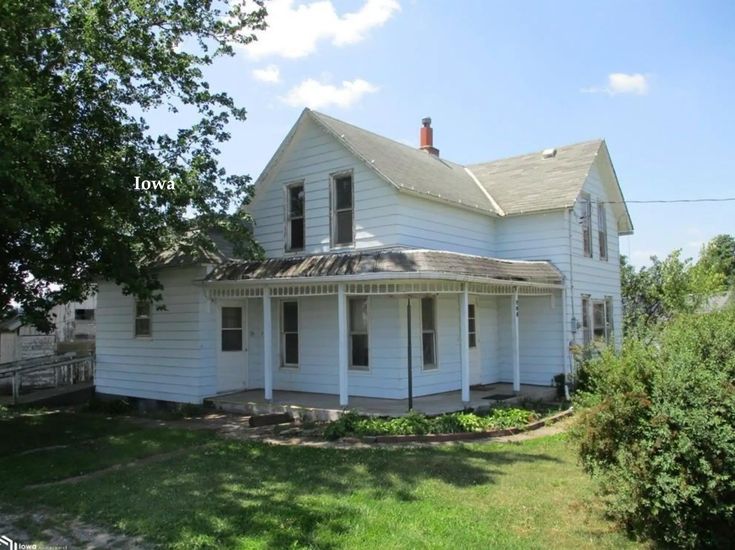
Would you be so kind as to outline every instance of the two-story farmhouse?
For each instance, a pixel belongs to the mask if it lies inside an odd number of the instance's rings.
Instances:
[[[254,198],[247,208],[254,220],[254,235],[267,254],[265,261],[223,261],[161,268],[166,312],[136,301],[111,283],[100,284],[97,311],[97,389],[99,393],[195,403],[219,393],[259,388],[267,400],[280,390],[331,394],[340,406],[348,406],[352,396],[404,399],[409,391],[416,396],[458,391],[462,402],[470,402],[470,386],[507,381],[517,392],[522,384],[550,386],[553,376],[571,370],[570,343],[621,342],[621,308],[618,237],[634,230],[604,141],[596,140],[465,167],[443,158],[434,146],[430,118],[420,127],[420,147],[415,149],[306,108],[257,181]]]

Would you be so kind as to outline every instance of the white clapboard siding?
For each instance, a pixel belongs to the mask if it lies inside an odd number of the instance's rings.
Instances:
[[[204,269],[166,269],[161,274],[165,311],[152,310],[152,338],[134,338],[134,297],[122,295],[119,287],[111,283],[100,283],[96,313],[97,325],[96,348],[97,357],[96,388],[99,393],[184,402],[199,402],[211,389],[214,363],[206,352],[209,338],[202,335],[206,313],[202,308],[204,301],[202,290],[192,282],[204,274]]]

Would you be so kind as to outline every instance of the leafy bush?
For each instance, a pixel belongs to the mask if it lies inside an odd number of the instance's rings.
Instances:
[[[587,380],[587,389],[576,397],[579,419],[573,433],[578,442],[583,466],[599,480],[604,491],[610,495],[610,511],[632,531],[649,536],[662,545],[681,547],[727,547],[735,521],[735,308],[725,312],[681,317],[665,328],[653,345],[634,340],[627,342],[619,356],[609,352],[583,366]]]
[[[361,416],[353,411],[349,411],[337,420],[328,424],[324,432],[326,438],[332,440],[347,436],[406,435],[420,435],[432,433],[446,433],[479,432],[502,428],[520,427],[537,418],[538,414],[528,410],[512,408],[494,408],[486,415],[480,415],[469,412],[459,412],[432,417],[428,417],[422,413],[412,412],[402,417],[390,418],[368,417]]]

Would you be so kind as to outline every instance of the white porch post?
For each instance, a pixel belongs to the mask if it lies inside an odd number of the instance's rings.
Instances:
[[[469,303],[467,285],[464,283],[462,292],[460,295],[460,346],[461,372],[461,396],[463,403],[468,404],[470,401],[470,388],[469,349],[468,326],[468,307]]]
[[[520,357],[519,334],[519,319],[518,296],[518,287],[514,287],[511,303],[512,329],[513,351],[513,392],[520,392]]]
[[[264,288],[263,293],[263,352],[264,374],[264,383],[265,399],[269,401],[273,399],[273,369],[272,346],[272,320],[271,299],[270,288]]]
[[[338,360],[339,382],[339,399],[341,408],[348,406],[348,369],[347,314],[347,302],[344,284],[339,284],[338,289]]]

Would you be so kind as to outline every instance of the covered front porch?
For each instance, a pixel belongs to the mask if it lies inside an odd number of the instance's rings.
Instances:
[[[339,404],[339,396],[330,394],[288,391],[274,391],[272,400],[266,399],[261,388],[212,397],[206,401],[219,409],[246,415],[288,412],[296,418],[309,418],[313,420],[324,421],[335,420],[346,410]],[[467,407],[477,410],[499,402],[512,403],[522,398],[550,400],[555,396],[555,388],[522,384],[518,394],[514,393],[512,384],[506,383],[488,385],[476,386],[470,389],[470,400],[467,404],[462,401],[461,391],[453,391],[413,398],[413,410],[429,415],[435,415],[463,410]],[[350,400],[349,408],[365,415],[374,416],[402,416],[408,413],[408,399],[390,399],[353,396]]]
[[[305,406],[317,400],[320,409],[335,410],[358,407],[374,415],[387,410],[402,412],[412,408],[432,414],[488,404],[487,394],[473,394],[472,385],[504,382],[506,395],[520,395],[522,383],[550,386],[552,377],[566,367],[567,347],[563,330],[566,311],[563,277],[550,262],[511,261],[439,251],[413,250],[384,250],[265,260],[261,262],[235,262],[218,267],[204,283],[208,298],[222,310],[243,309],[246,321],[220,331],[243,330],[244,336],[237,353],[221,349],[220,360],[235,366],[245,360],[248,373],[241,389],[241,404],[286,406],[289,399],[297,399]],[[232,402],[232,396],[214,396],[212,402]]]

